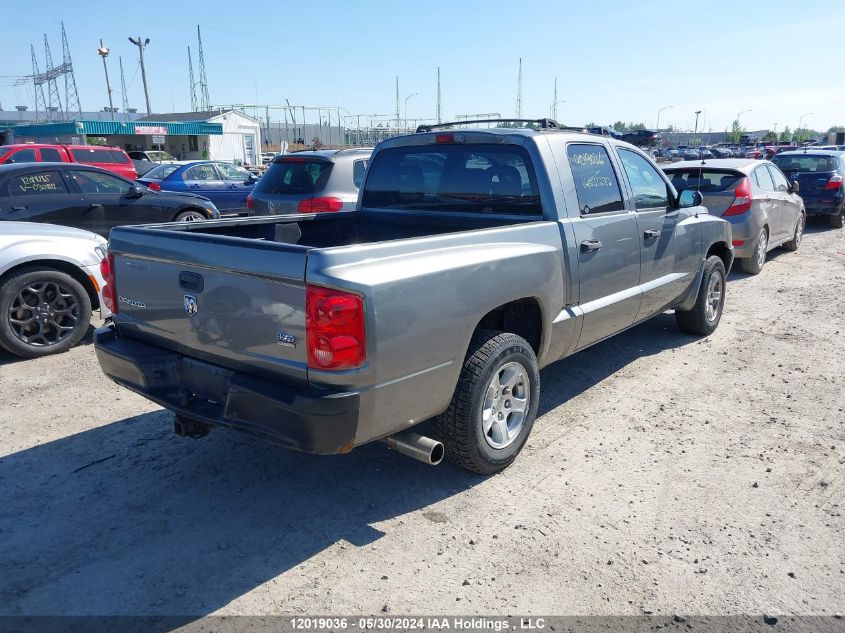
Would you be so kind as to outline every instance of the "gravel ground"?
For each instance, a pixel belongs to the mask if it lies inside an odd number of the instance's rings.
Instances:
[[[174,437],[171,414],[108,381],[100,372],[89,343],[57,357],[28,361],[0,358],[0,614],[289,614],[293,613],[616,614],[831,614],[845,610],[845,542],[842,518],[845,463],[845,299],[845,233],[813,222],[798,253],[773,252],[761,276],[730,275],[727,308],[718,332],[704,341],[678,333],[669,313],[544,370],[539,420],[524,452],[510,469],[491,479],[470,475],[447,465],[431,468],[372,444],[341,457],[300,455],[234,432],[216,430],[202,441]]]

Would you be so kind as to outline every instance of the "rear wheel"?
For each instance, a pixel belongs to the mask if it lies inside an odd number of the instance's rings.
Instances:
[[[842,228],[845,223],[845,205],[844,203],[838,215],[830,216],[830,223],[832,228]]]
[[[675,311],[676,321],[680,329],[689,333],[703,335],[708,335],[715,331],[720,321],[724,305],[726,288],[726,276],[724,264],[718,256],[710,256],[705,262],[703,275],[696,302],[690,311]]]
[[[174,221],[180,222],[184,222],[203,221],[207,219],[206,215],[200,211],[195,209],[189,209],[179,213],[175,216]]]
[[[751,257],[739,259],[739,264],[742,271],[747,273],[756,275],[760,273],[765,263],[768,247],[768,235],[767,230],[763,228],[757,238],[755,248]]]
[[[791,251],[795,251],[799,248],[803,235],[804,230],[806,223],[806,218],[805,214],[802,210],[798,217],[793,237],[790,241],[786,242],[781,246],[786,250]]]
[[[39,270],[30,268],[21,270],[6,280],[0,288],[0,345],[10,352],[19,356],[30,358],[66,351],[81,341],[88,329],[92,310],[90,298],[84,287],[70,275],[54,269]]]

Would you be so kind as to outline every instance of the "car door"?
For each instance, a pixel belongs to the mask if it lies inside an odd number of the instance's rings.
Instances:
[[[642,301],[636,320],[641,320],[664,310],[684,293],[692,282],[700,264],[700,251],[696,224],[686,221],[697,212],[696,208],[677,208],[673,189],[658,168],[639,152],[630,149],[619,147],[617,151],[623,170],[628,191],[629,203],[636,211],[641,264],[640,285],[642,292]]]
[[[205,197],[212,201],[219,209],[225,208],[227,202],[226,197],[226,187],[221,174],[218,171],[213,163],[200,163],[188,168],[183,172],[182,176],[185,186],[185,190]]]
[[[570,218],[578,250],[577,271],[579,294],[578,305],[582,313],[582,327],[576,349],[580,349],[630,326],[634,321],[641,302],[641,292],[639,287],[640,267],[640,250],[636,215],[625,208],[616,168],[604,144],[572,143],[566,145],[566,161],[560,161],[568,166],[574,183],[574,192],[569,187],[569,205],[578,209],[578,216]]]
[[[757,187],[754,197],[763,213],[763,223],[768,226],[769,234],[768,240],[770,244],[781,240],[784,234],[780,200],[776,197],[774,182],[766,165],[762,164],[752,171],[752,181]]]
[[[43,222],[90,230],[85,212],[85,206],[79,194],[73,190],[59,170],[33,170],[10,176],[3,187],[5,194],[0,201],[0,217],[5,220],[36,222]]]
[[[226,188],[225,193],[225,206],[221,208],[218,204],[218,209],[222,212],[247,212],[246,201],[247,197],[252,191],[255,184],[256,180],[247,170],[230,164],[222,163],[217,163],[216,167],[223,177]]]
[[[801,208],[801,202],[799,197],[789,192],[790,186],[788,180],[776,165],[767,165],[775,187],[775,195],[778,201],[780,220],[783,230],[783,235],[782,239],[791,239],[794,234]]]
[[[157,222],[161,221],[161,207],[156,194],[135,195],[131,193],[134,183],[116,175],[100,170],[71,169],[69,173],[75,185],[81,191],[83,201],[91,217],[96,219],[96,228],[88,229],[108,238],[110,230],[116,226]]]

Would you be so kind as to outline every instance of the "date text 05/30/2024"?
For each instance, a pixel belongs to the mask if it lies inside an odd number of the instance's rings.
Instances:
[[[357,629],[364,630],[424,630],[492,631],[496,633],[507,631],[536,631],[545,629],[545,620],[541,618],[520,618],[516,619],[500,618],[466,617],[455,616],[447,617],[416,617],[396,616],[394,617],[360,617],[356,618],[338,617],[297,617],[289,619],[291,627],[296,630],[312,630],[319,631],[328,629],[335,630]]]

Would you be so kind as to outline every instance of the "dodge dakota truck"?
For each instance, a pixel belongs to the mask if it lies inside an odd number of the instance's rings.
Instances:
[[[721,318],[732,255],[730,224],[706,212],[696,191],[677,193],[665,176],[640,149],[609,137],[567,131],[547,119],[527,128],[463,129],[436,126],[381,142],[372,155],[354,211],[114,228],[104,266],[104,300],[114,313],[112,324],[96,330],[95,349],[102,369],[112,380],[175,412],[177,434],[199,438],[218,425],[245,431],[298,450],[321,454],[344,453],[376,439],[431,464],[446,456],[465,469],[490,475],[510,465],[525,444],[537,415],[540,390],[539,369],[672,308],[681,329],[701,336],[713,333]],[[412,428],[431,419],[428,437]],[[319,178],[319,170],[310,169],[299,177]]]

